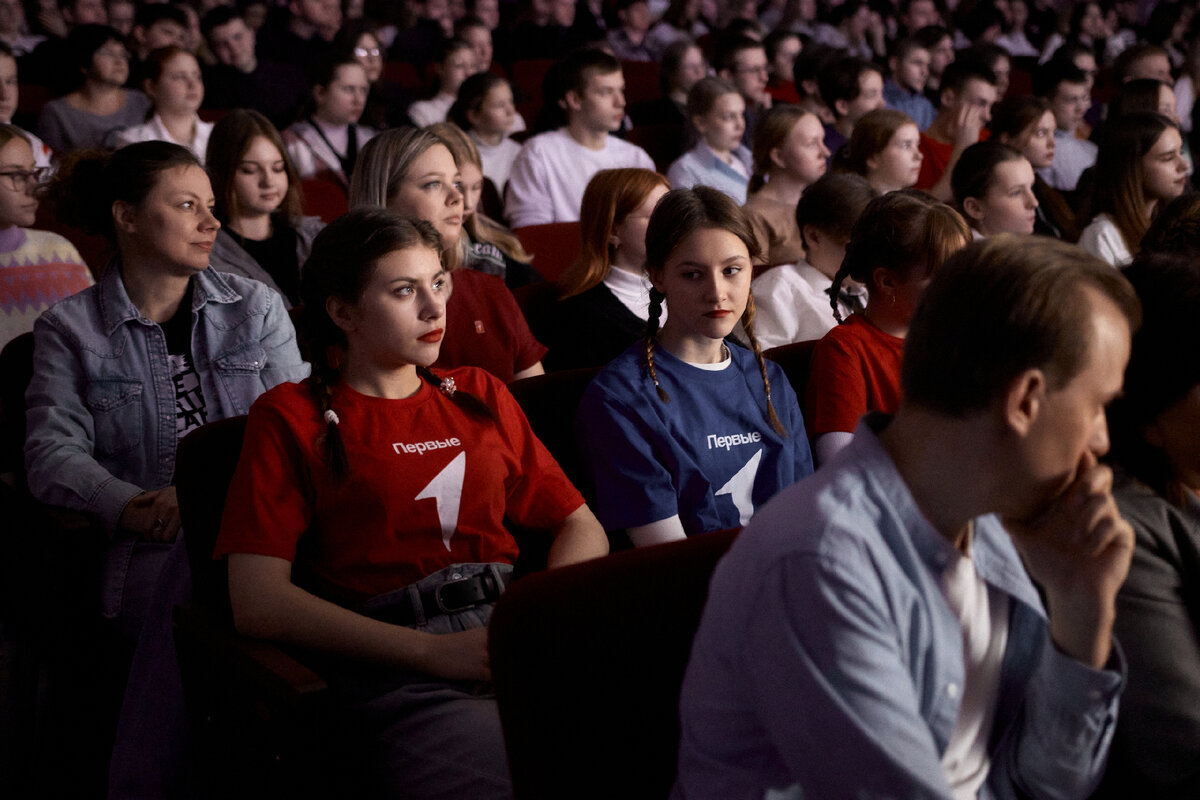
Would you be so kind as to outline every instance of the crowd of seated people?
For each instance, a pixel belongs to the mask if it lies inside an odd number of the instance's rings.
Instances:
[[[98,726],[112,769],[53,776],[64,793],[161,796],[186,779],[193,762],[170,618],[192,591],[174,482],[176,443],[204,424],[249,413],[247,433],[214,557],[227,561],[235,631],[325,653],[332,686],[378,791],[410,797],[506,797],[511,791],[486,653],[486,623],[520,553],[510,525],[549,534],[549,569],[638,547],[747,526],[718,579],[738,600],[706,614],[682,700],[679,800],[799,787],[806,796],[1052,796],[1193,795],[1200,790],[1200,727],[1186,706],[1200,696],[1200,503],[1197,373],[1186,361],[1200,286],[1200,206],[1190,188],[1199,141],[1200,17],[1188,2],[864,0],[489,0],[359,3],[334,0],[0,0],[0,346],[32,341],[32,376],[20,414],[27,422],[22,468],[0,477],[24,498],[84,514],[104,541],[93,602],[126,690]],[[598,372],[567,408],[585,485],[575,486],[534,434],[508,385],[576,368]],[[426,619],[427,599],[464,578],[479,585],[472,608]],[[1109,456],[1104,412],[1125,379]],[[773,693],[812,712],[781,719]],[[753,662],[757,646],[781,671],[774,678]],[[375,443],[448,442],[433,451]]]

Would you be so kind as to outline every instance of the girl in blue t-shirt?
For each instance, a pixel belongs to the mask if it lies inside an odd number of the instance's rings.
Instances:
[[[656,206],[647,228],[646,269],[653,285],[647,335],[604,369],[586,390],[576,423],[595,486],[597,515],[608,531],[625,530],[635,545],[641,546],[746,524],[755,510],[780,490],[812,472],[812,461],[797,400],[780,367],[763,359],[752,330],[754,308],[750,288],[752,262],[759,250],[747,220],[732,198],[715,189],[701,186],[671,191]],[[750,351],[726,339],[740,320],[751,344]],[[664,301],[670,314],[660,331],[659,326]]]

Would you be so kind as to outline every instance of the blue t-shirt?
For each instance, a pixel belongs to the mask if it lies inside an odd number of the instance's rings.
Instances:
[[[768,360],[767,367],[774,407],[788,435],[779,435],[769,423],[763,381],[752,351],[731,343],[732,363],[721,371],[706,370],[679,360],[658,346],[653,355],[660,385],[668,392],[669,402],[659,399],[645,364],[644,343],[638,342],[607,366],[586,389],[575,425],[596,490],[596,514],[607,530],[621,530],[678,516],[689,535],[745,525],[755,510],[781,490],[813,472],[812,460],[798,401],[780,366]]]

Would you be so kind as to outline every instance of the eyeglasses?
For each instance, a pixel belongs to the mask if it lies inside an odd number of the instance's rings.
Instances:
[[[356,47],[354,50],[355,57],[360,58],[366,58],[368,57],[377,58],[381,56],[381,48],[370,48]]]
[[[49,172],[49,168],[39,167],[31,171],[19,170],[0,171],[0,178],[5,178],[4,183],[17,192],[25,192],[31,185],[36,186],[41,184]]]
[[[750,74],[769,75],[769,65],[758,65],[756,66],[744,66],[737,68],[737,72],[741,74]]]

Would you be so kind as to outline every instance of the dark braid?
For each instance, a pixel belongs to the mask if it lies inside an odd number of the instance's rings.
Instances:
[[[645,354],[648,372],[660,399],[664,402],[669,402],[669,396],[665,389],[661,387],[654,364],[653,355],[662,309],[662,305],[665,297],[657,288],[651,287],[649,291],[650,302],[645,341]]]
[[[417,366],[417,372],[420,377],[440,391],[448,395],[454,404],[470,414],[485,418],[498,423],[498,419],[493,409],[481,399],[473,394],[457,388],[450,391],[442,378],[438,377],[432,370],[424,366]]]
[[[842,290],[841,287],[850,274],[851,264],[849,260],[844,259],[833,280],[831,288],[829,292],[833,315],[839,324],[844,322],[839,304],[839,298]]]
[[[329,349],[342,343],[340,332],[328,317],[324,308],[316,309],[305,307],[300,320],[310,352],[309,357],[312,368],[309,386],[323,429],[314,443],[314,449],[324,450],[324,455],[335,481],[340,482],[349,475],[348,458],[337,422],[326,418],[326,412],[332,411],[332,399],[335,385],[340,381],[340,372],[329,360]]]
[[[768,418],[774,430],[781,435],[788,436],[787,431],[777,416],[771,397],[771,390],[765,360],[753,329],[753,325],[755,314],[755,306],[753,292],[748,292],[747,305],[742,317],[741,323],[749,341],[763,380],[767,406],[767,412]]]

